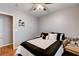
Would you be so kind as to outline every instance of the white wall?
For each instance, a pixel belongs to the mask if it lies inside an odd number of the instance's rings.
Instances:
[[[15,49],[18,45],[19,46],[20,43],[26,40],[30,39],[34,37],[38,34],[38,23],[36,22],[38,22],[36,18],[32,16],[27,14],[15,9],[16,8],[8,8],[3,6],[2,8],[0,5],[0,10],[1,12],[5,12],[9,14],[12,14],[14,16],[13,23],[13,29],[14,33],[13,31],[14,37],[14,45],[15,43],[14,47]],[[18,27],[18,20],[20,19],[24,20],[25,24],[25,26],[23,27]]]
[[[75,6],[73,7],[72,7],[60,10],[61,11],[57,11],[51,14],[44,17],[40,18],[40,31],[38,32],[59,32],[67,34],[65,35],[69,37],[75,37],[73,38],[78,37],[79,37],[79,6]]]
[[[20,43],[26,40],[34,38],[36,35],[37,37],[38,31],[38,26],[37,19],[33,17],[26,15],[25,15],[21,13],[21,15],[20,13],[18,18],[18,16],[14,19],[18,19],[15,21],[17,23],[15,24],[16,26],[15,25],[16,29],[15,32],[16,30],[15,37],[16,35],[15,39],[16,37],[15,41],[16,43],[14,44],[19,45],[18,43]],[[18,25],[18,21],[19,19],[23,19],[25,23],[25,26],[23,27],[19,27]]]

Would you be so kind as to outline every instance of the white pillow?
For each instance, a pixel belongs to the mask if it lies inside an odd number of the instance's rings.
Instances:
[[[50,37],[46,36],[46,40],[50,39],[48,38]]]
[[[53,40],[57,40],[57,34],[53,34],[49,33],[49,35],[48,33],[49,39]]]
[[[60,41],[62,41],[62,38],[63,34],[61,34],[60,37]]]

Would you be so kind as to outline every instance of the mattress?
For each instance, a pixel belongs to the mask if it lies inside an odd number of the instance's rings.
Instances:
[[[53,39],[49,40],[47,40],[40,38],[36,38],[38,39],[35,39],[27,41],[28,42],[40,48],[45,49],[47,48],[57,40],[51,40]]]

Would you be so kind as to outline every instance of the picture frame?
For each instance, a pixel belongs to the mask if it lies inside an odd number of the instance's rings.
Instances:
[[[25,22],[23,21],[21,20],[23,19],[19,19],[18,24],[18,26],[25,26]]]

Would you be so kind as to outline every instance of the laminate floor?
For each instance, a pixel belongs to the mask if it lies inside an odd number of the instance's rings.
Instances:
[[[14,56],[16,51],[16,50],[13,49],[13,45],[12,44],[4,47],[2,47],[0,49],[0,56]]]

